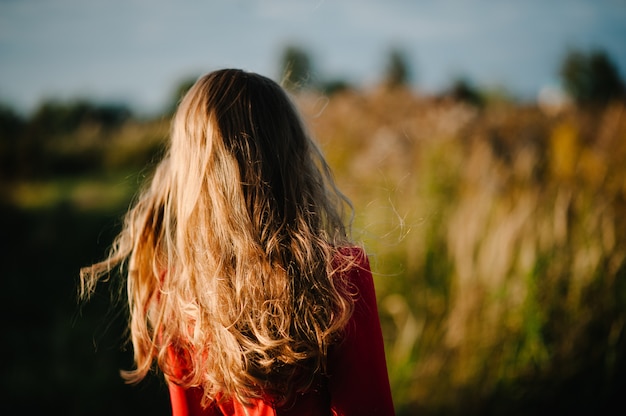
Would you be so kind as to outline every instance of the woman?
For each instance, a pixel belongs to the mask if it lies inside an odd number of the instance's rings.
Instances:
[[[135,369],[122,373],[132,383],[143,379],[156,362],[169,384],[173,415],[368,415],[392,415],[393,409],[372,277],[366,254],[351,241],[343,221],[343,207],[350,203],[337,189],[322,154],[304,130],[297,112],[283,89],[267,77],[228,68],[201,77],[183,98],[173,120],[170,145],[150,182],[130,211],[107,259],[81,270],[81,296],[87,299],[100,278],[117,266],[125,265]]]

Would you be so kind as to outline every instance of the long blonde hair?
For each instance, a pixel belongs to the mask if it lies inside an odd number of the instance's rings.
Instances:
[[[168,379],[185,387],[202,386],[205,404],[217,398],[234,398],[245,404],[256,398],[269,395],[280,404],[310,387],[316,374],[324,374],[328,347],[336,342],[354,309],[348,285],[339,278],[342,268],[350,267],[351,259],[340,247],[350,244],[343,210],[351,205],[338,190],[320,150],[307,134],[290,99],[280,86],[264,76],[228,68],[201,77],[183,98],[173,120],[169,147],[151,180],[125,218],[124,226],[105,260],[81,270],[81,296],[88,299],[100,279],[116,269],[123,271],[130,310],[130,333],[134,350],[135,369],[122,373],[129,382],[141,381],[156,363]],[[185,360],[187,372],[177,373],[167,351],[172,348]]]

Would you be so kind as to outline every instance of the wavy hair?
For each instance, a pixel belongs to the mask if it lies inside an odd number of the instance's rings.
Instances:
[[[128,293],[130,332],[134,353],[134,369],[121,372],[129,382],[141,381],[156,363],[168,379],[185,387],[201,387],[204,393],[203,404],[215,399],[234,398],[247,405],[251,399],[269,396],[279,404],[285,404],[297,394],[310,388],[316,376],[325,372],[328,347],[338,340],[351,315],[354,305],[348,284],[341,279],[342,272],[355,262],[342,247],[351,244],[344,216],[346,208],[352,208],[346,197],[338,190],[322,154],[306,132],[291,100],[279,85],[265,76],[227,68],[200,77],[182,100],[173,119],[168,149],[153,175],[126,216],[124,225],[104,261],[81,269],[81,298],[89,298],[98,282],[117,268]],[[185,373],[178,373],[167,352],[172,348],[185,363]]]

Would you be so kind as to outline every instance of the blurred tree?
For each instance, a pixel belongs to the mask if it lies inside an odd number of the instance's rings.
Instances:
[[[131,110],[123,104],[111,103],[96,103],[86,100],[61,101],[55,100],[48,100],[41,103],[29,118],[24,120],[17,139],[13,145],[7,147],[13,162],[4,169],[7,175],[26,177],[40,177],[55,173],[75,174],[92,170],[98,167],[102,156],[97,143],[107,142],[116,135],[123,125],[133,117]]]
[[[285,88],[294,91],[310,88],[313,84],[312,76],[313,70],[312,61],[309,54],[301,47],[290,45],[285,48],[281,60],[281,72],[282,82]]]
[[[86,100],[78,100],[71,102],[64,102],[53,100],[42,102],[29,121],[29,128],[34,131],[43,133],[48,137],[73,131],[85,124],[96,124],[104,128],[112,128],[117,127],[132,117],[132,113],[129,108],[122,104],[96,104]]]
[[[482,106],[484,103],[484,98],[481,93],[468,79],[463,77],[455,79],[446,94],[455,100],[471,104],[477,106]]]
[[[333,95],[340,92],[353,89],[354,88],[347,80],[339,78],[328,80],[321,83],[320,88],[323,93],[327,95]]]
[[[16,113],[10,106],[4,104],[0,104],[0,179],[11,176],[15,173],[17,161],[16,159],[17,145],[20,137],[23,133],[25,123],[21,116]]]
[[[24,124],[24,121],[21,116],[17,114],[15,110],[10,106],[0,102],[0,140],[14,140],[21,130]]]
[[[387,64],[384,75],[384,85],[390,88],[394,88],[407,85],[410,82],[411,74],[410,66],[408,62],[409,60],[405,52],[397,48],[392,48],[389,53]]]
[[[114,128],[119,126],[133,117],[133,113],[127,105],[120,103],[106,103],[95,105],[92,109],[92,120],[100,124],[106,128]]]
[[[586,54],[578,50],[572,50],[565,57],[560,68],[560,75],[564,88],[578,104],[603,104],[611,100],[623,98],[625,93],[625,87],[617,68],[606,52],[602,50],[594,50]]]

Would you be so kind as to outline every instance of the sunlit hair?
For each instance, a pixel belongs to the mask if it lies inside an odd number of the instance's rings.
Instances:
[[[143,379],[156,361],[167,378],[185,387],[202,386],[205,404],[216,398],[235,398],[244,403],[265,395],[283,404],[312,385],[315,375],[324,373],[328,348],[338,339],[352,312],[352,298],[347,284],[340,279],[342,270],[351,266],[354,261],[342,247],[350,244],[343,212],[350,202],[338,191],[321,152],[307,134],[290,99],[278,84],[259,75],[238,70],[220,70],[201,77],[184,97],[173,120],[169,148],[153,176],[126,217],[124,225],[106,260],[81,270],[81,296],[88,299],[98,281],[120,265],[124,275],[130,310],[130,332],[134,350],[135,369],[122,373],[131,383]],[[176,374],[167,353],[169,345],[186,361],[189,372]]]

